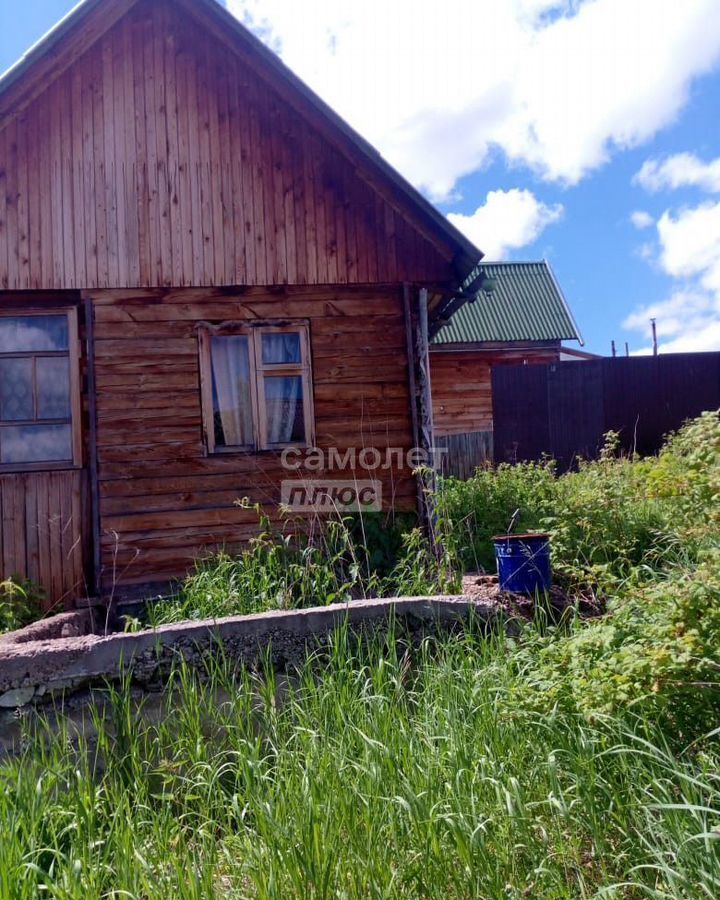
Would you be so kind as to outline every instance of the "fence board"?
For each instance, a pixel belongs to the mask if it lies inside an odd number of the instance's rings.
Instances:
[[[532,454],[539,448],[550,446],[550,424],[548,404],[548,377],[550,365],[537,365],[529,366],[499,366],[492,369],[493,420],[494,426],[494,459],[496,463],[535,458]]]
[[[558,460],[561,469],[570,466],[578,454],[591,458],[597,455],[607,430],[619,432],[622,451],[647,455],[659,451],[666,434],[702,412],[720,408],[720,352],[707,353],[669,354],[654,357],[608,358],[596,361],[576,361],[530,366],[505,366],[492,369],[495,462],[539,459],[547,453]]]

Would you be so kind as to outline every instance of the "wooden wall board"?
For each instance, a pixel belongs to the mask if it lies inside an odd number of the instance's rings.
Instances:
[[[209,288],[89,292],[94,305],[102,568],[105,588],[182,575],[195,558],[222,546],[237,547],[257,532],[257,514],[237,507],[236,501],[245,496],[276,517],[282,479],[380,477],[386,509],[414,510],[417,490],[411,468],[395,466],[372,474],[362,469],[290,472],[282,468],[280,452],[208,455],[203,441],[199,380],[198,324],[302,318],[309,323],[317,446],[324,451],[391,447],[412,448],[412,433],[401,288],[351,287],[256,289],[241,294]]]

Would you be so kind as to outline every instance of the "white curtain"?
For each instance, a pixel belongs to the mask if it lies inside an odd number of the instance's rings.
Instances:
[[[223,439],[219,444],[227,446],[243,446],[252,444],[253,437],[248,336],[224,336],[212,338],[211,345],[214,397],[214,410],[220,421]]]
[[[300,336],[296,333],[272,333],[262,335],[262,356],[263,364],[269,365],[287,363],[301,363]]]
[[[269,443],[286,443],[305,440],[304,432],[302,402],[302,378],[298,376],[288,376],[284,377],[265,377],[266,412]]]

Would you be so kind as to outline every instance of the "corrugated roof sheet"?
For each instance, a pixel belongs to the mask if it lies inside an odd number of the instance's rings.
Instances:
[[[583,343],[582,337],[551,269],[547,262],[483,262],[482,267],[489,277],[495,279],[497,285],[491,294],[481,293],[475,302],[465,303],[439,331],[431,343],[438,345],[458,343],[563,340],[575,339]]]

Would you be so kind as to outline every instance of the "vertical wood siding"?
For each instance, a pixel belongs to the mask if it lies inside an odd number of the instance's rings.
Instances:
[[[410,468],[396,466],[368,474],[364,469],[288,472],[281,467],[281,452],[206,455],[202,437],[197,326],[200,321],[300,318],[309,320],[317,446],[325,451],[369,448],[412,447],[412,436],[402,298],[399,289],[346,288],[342,289],[292,289],[270,293],[265,289],[251,289],[241,295],[215,289],[101,292],[94,295],[100,503],[104,586],[134,584],[182,575],[202,553],[223,546],[233,549],[257,533],[257,514],[235,505],[240,497],[262,505],[276,519],[283,478],[381,478],[385,508],[415,510],[417,488]]]
[[[14,576],[29,579],[44,592],[44,609],[57,611],[65,605],[70,606],[76,597],[86,595],[87,587],[84,566],[87,529],[86,488],[86,472],[81,470],[0,474],[0,571],[4,578]]]
[[[388,189],[379,191],[353,163],[242,59],[167,0],[142,0],[0,131],[0,290],[220,285],[384,283],[406,281],[450,281],[452,250],[410,226],[403,203]]]

